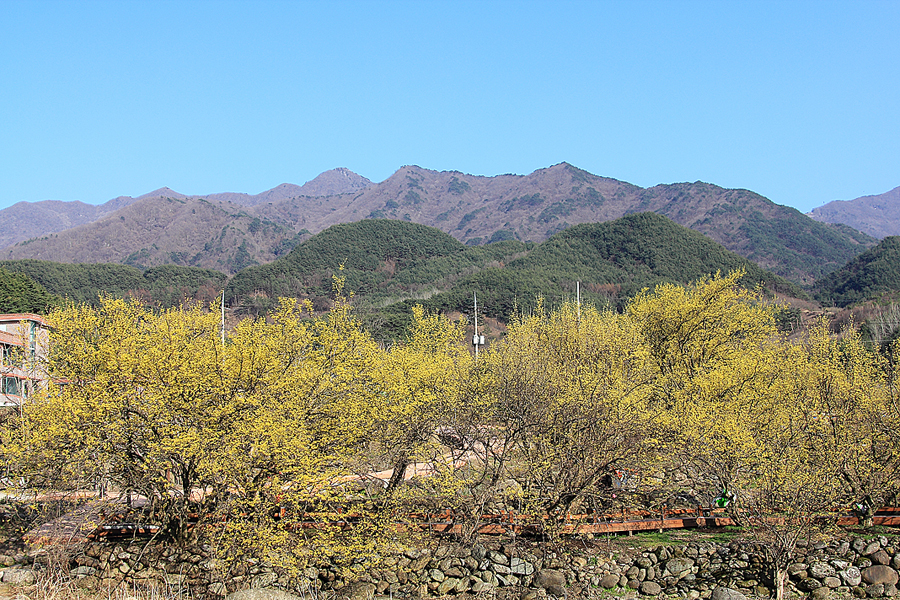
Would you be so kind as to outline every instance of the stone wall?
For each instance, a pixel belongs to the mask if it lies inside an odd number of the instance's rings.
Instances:
[[[339,597],[363,599],[379,596],[433,597],[466,593],[512,595],[528,600],[550,596],[562,598],[592,598],[632,596],[739,600],[743,597],[768,597],[770,577],[761,554],[751,543],[692,542],[675,546],[660,546],[620,557],[608,553],[602,544],[570,544],[553,547],[520,540],[502,545],[495,539],[469,545],[435,542],[430,548],[418,548],[381,558],[375,567],[360,559],[342,567],[308,568],[293,578],[283,571],[253,560],[242,563],[226,576],[222,574],[223,565],[211,555],[208,546],[180,550],[167,546],[132,543],[91,543],[67,557],[71,576],[82,586],[92,588],[124,582],[135,584],[163,584],[172,589],[189,589],[193,597],[213,599],[247,588],[272,588],[290,591],[331,590]],[[799,548],[789,572],[789,587],[794,594],[816,598],[843,597],[876,598],[897,596],[900,543],[892,537],[856,538],[806,544]],[[1,579],[20,577],[29,565],[16,564],[6,568]],[[33,567],[39,571],[49,559],[37,553]],[[9,563],[8,557],[0,557],[0,564]]]

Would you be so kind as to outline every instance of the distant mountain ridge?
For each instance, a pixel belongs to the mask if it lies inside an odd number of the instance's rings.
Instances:
[[[795,209],[778,205],[749,190],[731,190],[701,182],[658,185],[647,189],[610,178],[596,176],[565,162],[525,175],[474,176],[452,171],[435,172],[416,166],[404,166],[386,180],[355,193],[315,198],[293,197],[266,207],[265,217],[296,230],[321,231],[334,224],[370,218],[391,218],[434,226],[469,245],[512,239],[541,242],[560,230],[579,223],[608,221],[639,212],[655,212],[706,235],[729,249],[794,282],[807,284],[835,269],[877,242],[869,236],[812,220]]]
[[[113,210],[90,222],[90,214],[67,226],[79,229],[39,234],[0,253],[3,258],[37,258],[67,262],[117,261],[144,267],[168,263],[218,269],[232,274],[239,265],[266,263],[306,237],[336,224],[377,218],[396,219],[436,227],[467,245],[510,240],[541,242],[562,230],[579,223],[605,222],[638,212],[655,212],[704,234],[729,249],[794,282],[807,284],[841,266],[877,241],[847,227],[823,224],[747,190],[730,190],[702,182],[659,185],[645,189],[632,184],[591,174],[565,162],[524,175],[473,176],[454,171],[433,171],[412,165],[401,167],[386,180],[376,184],[344,168],[328,171],[303,186],[284,184],[257,195],[229,193],[187,197],[165,187],[133,200],[123,196],[112,201],[126,211],[139,202],[142,216],[139,220]],[[179,211],[177,221],[180,225],[173,230],[172,201],[190,202],[192,212]],[[206,210],[194,218],[200,200],[220,209],[215,218]],[[0,230],[16,229],[0,210]],[[270,237],[261,238],[258,229],[264,223]],[[115,225],[115,219],[129,221],[127,230]],[[243,256],[234,253],[243,246]],[[206,218],[210,223],[191,221]]]
[[[840,223],[845,224],[876,238],[882,238],[900,235],[900,186],[885,193],[861,197],[847,201],[832,201],[808,213],[810,217],[816,220],[829,223]]]
[[[0,248],[5,248],[15,243],[56,233],[75,227],[97,221],[114,212],[141,200],[173,198],[184,199],[190,197],[167,187],[163,187],[136,197],[120,196],[97,206],[79,201],[48,200],[36,202],[20,202],[0,211]],[[322,173],[302,186],[286,183],[256,195],[229,192],[206,195],[198,195],[192,197],[223,201],[248,206],[280,201],[290,197],[330,195],[356,191],[372,184],[369,180],[345,168],[337,168]]]

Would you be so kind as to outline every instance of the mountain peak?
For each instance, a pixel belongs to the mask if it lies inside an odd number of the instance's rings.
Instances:
[[[299,188],[298,195],[313,196],[328,196],[354,192],[373,185],[372,181],[344,167],[339,167],[322,173]]]
[[[156,190],[147,193],[137,197],[137,199],[151,198],[156,197],[163,197],[176,198],[183,199],[188,197],[183,194],[179,193],[167,187],[163,187]]]

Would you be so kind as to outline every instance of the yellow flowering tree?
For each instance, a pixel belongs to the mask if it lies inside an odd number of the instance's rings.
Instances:
[[[718,493],[737,494],[747,473],[752,473],[775,404],[779,398],[778,385],[783,372],[783,346],[780,342],[771,309],[753,292],[738,285],[744,273],[739,272],[703,279],[688,287],[665,284],[639,294],[628,307],[628,314],[636,323],[649,350],[654,369],[650,402],[657,410],[659,422],[666,431],[673,463],[689,466],[697,476],[692,483],[699,488],[704,503],[711,503]]]
[[[613,492],[602,483],[618,468],[639,470],[653,453],[651,422],[647,401],[648,355],[639,340],[639,333],[628,319],[614,313],[568,304],[548,314],[540,305],[533,314],[520,316],[511,323],[506,338],[493,346],[485,357],[484,393],[489,407],[484,419],[493,439],[485,440],[485,470],[491,483],[514,482],[522,497],[523,506],[553,516],[586,509],[597,509],[609,503]]]
[[[133,302],[106,298],[99,308],[66,307],[48,317],[54,326],[49,371],[58,383],[24,407],[20,426],[13,429],[3,448],[18,470],[33,486],[80,487],[104,481],[113,492],[146,505],[141,518],[160,524],[166,537],[185,544],[212,530],[223,549],[239,548],[285,564],[298,564],[315,554],[343,554],[374,545],[377,524],[363,501],[342,483],[369,438],[377,387],[373,376],[380,349],[350,316],[350,306],[340,298],[330,314],[315,320],[293,301],[283,300],[271,317],[241,322],[223,343],[216,313],[193,309],[173,309],[154,313]],[[210,530],[204,525],[213,521],[225,523]],[[312,528],[301,526],[310,519],[318,524]]]
[[[468,378],[473,358],[464,344],[464,325],[462,321],[452,322],[444,316],[426,313],[420,305],[412,308],[413,320],[408,337],[383,352],[377,376],[379,386],[378,411],[370,454],[369,470],[387,472],[383,480],[387,497],[403,505],[418,504],[431,509],[457,504],[453,499],[466,484],[464,472],[466,449],[458,431],[461,385]],[[403,486],[403,494],[397,493],[408,478],[412,484]]]

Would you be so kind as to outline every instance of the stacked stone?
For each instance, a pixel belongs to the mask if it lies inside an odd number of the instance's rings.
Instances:
[[[528,585],[535,571],[535,563],[539,561],[534,555],[519,556],[508,548],[502,547],[498,550],[489,549],[479,543],[471,547],[455,545],[441,545],[433,549],[411,549],[398,556],[384,559],[379,567],[367,570],[353,585],[346,589],[341,589],[346,595],[364,597],[368,594],[390,595],[441,596],[452,594],[488,592],[499,587]],[[325,576],[326,587],[338,587]]]
[[[494,546],[447,544],[409,550],[373,561],[359,559],[348,565],[311,567],[294,576],[267,563],[250,560],[242,562],[225,577],[222,566],[205,546],[184,549],[155,545],[90,543],[73,560],[70,576],[88,588],[127,581],[133,583],[164,583],[173,587],[189,588],[194,597],[215,599],[239,590],[263,588],[302,592],[312,589],[333,590],[337,596],[368,600],[374,597],[436,597],[445,595],[494,593],[502,588],[519,588],[523,600],[547,596],[576,598],[601,595],[604,589],[612,595],[635,594],[640,596],[720,600],[741,600],[747,597],[768,597],[773,591],[767,587],[771,578],[760,547],[742,543],[693,542],[675,546],[660,546],[627,559],[614,560],[597,553],[559,552],[535,544],[521,543]],[[833,597],[881,598],[899,596],[900,543],[885,537],[838,540],[828,543],[801,544],[789,569],[788,590],[815,599]],[[0,565],[7,564],[2,580],[24,577],[20,583],[34,581],[30,569],[10,557],[0,557]]]
[[[813,598],[827,598],[835,593],[851,594],[859,598],[871,598],[894,597],[898,595],[898,570],[900,566],[900,546],[882,536],[877,538],[859,538],[826,544],[820,543],[799,548],[795,557],[797,561],[788,568],[791,581],[797,590],[807,593]]]
[[[7,584],[21,586],[34,584],[35,580],[35,574],[31,566],[32,561],[30,557],[23,553],[18,553],[14,555],[0,555],[0,581]]]

